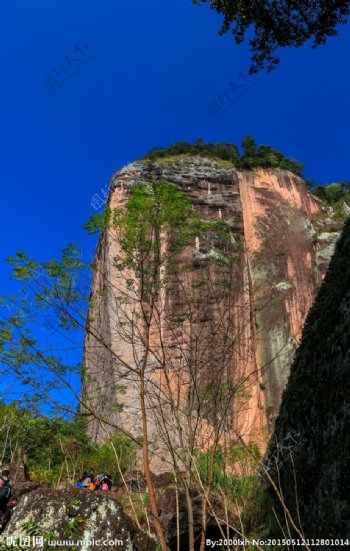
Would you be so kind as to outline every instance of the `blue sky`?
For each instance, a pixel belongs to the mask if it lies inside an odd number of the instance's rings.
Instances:
[[[1,0],[0,63],[1,67],[0,110],[1,246],[1,294],[9,289],[8,272],[4,258],[20,248],[39,259],[53,258],[69,242],[79,243],[86,260],[92,257],[95,240],[84,233],[82,225],[95,211],[91,205],[92,197],[104,190],[115,169],[141,156],[153,146],[200,138],[209,142],[217,141],[239,143],[250,132],[259,143],[267,143],[304,162],[306,176],[323,183],[350,179],[348,156],[350,120],[348,94],[350,79],[348,56],[350,41],[350,25],[342,27],[338,36],[316,50],[306,47],[281,52],[281,64],[271,74],[261,73],[258,79],[249,81],[245,94],[218,120],[208,112],[208,103],[223,95],[230,86],[243,83],[238,76],[249,68],[248,45],[235,46],[231,36],[218,36],[221,18],[206,7],[194,6],[190,0],[134,0],[130,2],[109,0]],[[80,67],[54,95],[44,84],[44,78],[55,70],[59,71],[66,59]],[[87,59],[83,66],[75,57]]]
[[[51,257],[69,241],[80,242],[85,253],[92,254],[93,240],[85,237],[82,225],[93,211],[91,198],[105,186],[115,169],[140,156],[155,145],[165,145],[180,139],[191,140],[199,137],[207,141],[223,141],[239,143],[248,132],[260,143],[267,143],[306,163],[306,175],[323,183],[350,178],[348,159],[350,117],[348,99],[350,65],[347,60],[350,43],[350,26],[341,27],[340,35],[315,51],[308,47],[281,52],[281,63],[273,73],[260,75],[243,96],[217,121],[208,111],[208,103],[227,89],[249,65],[248,46],[235,46],[230,36],[218,37],[221,18],[207,8],[193,5],[191,0],[136,0],[129,2],[86,0],[1,0],[1,85],[0,91],[1,133],[0,164],[2,196],[1,235],[1,259],[20,248],[40,257]],[[43,79],[82,43],[88,44],[94,55],[54,95],[44,86]]]

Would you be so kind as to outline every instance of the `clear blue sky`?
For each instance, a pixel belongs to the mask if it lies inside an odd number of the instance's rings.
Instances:
[[[263,74],[223,117],[217,120],[208,113],[208,103],[228,88],[230,81],[237,82],[238,73],[249,67],[248,46],[235,46],[230,36],[218,37],[221,17],[205,7],[194,6],[190,0],[136,0],[129,2],[109,0],[1,0],[1,25],[0,40],[2,85],[0,89],[1,135],[0,162],[2,199],[1,226],[1,259],[20,248],[40,257],[51,257],[69,241],[81,242],[85,254],[91,254],[93,242],[83,234],[82,225],[94,210],[91,206],[92,196],[106,185],[115,169],[140,156],[155,145],[165,145],[181,139],[192,140],[199,137],[207,141],[223,141],[239,143],[248,132],[260,143],[267,143],[306,163],[306,175],[323,183],[350,178],[348,157],[350,120],[348,96],[350,77],[348,57],[350,42],[350,26],[342,27],[339,36],[315,51],[308,47],[283,52],[281,65],[271,74]],[[75,45],[86,43],[96,53],[54,95],[43,85],[43,78],[67,58],[72,58]]]

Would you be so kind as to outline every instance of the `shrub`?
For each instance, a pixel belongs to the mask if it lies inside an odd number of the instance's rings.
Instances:
[[[193,155],[204,156],[229,162],[238,168],[249,170],[259,167],[266,168],[279,168],[290,171],[298,175],[302,175],[303,165],[297,161],[286,157],[279,151],[267,145],[262,145],[258,146],[252,136],[248,135],[242,142],[242,152],[241,156],[237,146],[233,144],[221,143],[205,143],[199,139],[192,143],[181,141],[167,147],[155,147],[142,158],[145,160],[154,161],[173,156],[184,155],[188,156]]]

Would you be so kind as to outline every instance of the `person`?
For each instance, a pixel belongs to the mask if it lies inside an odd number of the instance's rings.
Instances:
[[[101,472],[95,477],[94,481],[96,488],[97,489],[101,489],[102,485],[102,483],[105,477],[106,477],[105,473]]]
[[[80,481],[82,482],[82,486],[85,488],[88,488],[90,484],[94,482],[94,471],[93,469],[89,469],[91,470],[89,471],[84,472],[81,480]]]
[[[74,483],[71,476],[68,476],[66,482],[66,489],[68,489],[73,486],[74,486]]]
[[[113,484],[113,479],[111,475],[107,475],[107,481],[109,489],[109,491],[111,491]]]
[[[88,487],[88,486],[92,481],[90,477],[88,477],[84,478],[81,482],[82,482],[82,486],[84,487]]]
[[[101,490],[105,492],[109,491],[109,480],[107,476],[107,475],[102,479],[101,484]]]
[[[0,514],[0,533],[4,531],[5,528],[12,516],[18,504],[18,498],[14,496],[9,500],[9,501],[4,512]]]
[[[90,472],[84,471],[81,478],[75,483],[76,487],[83,488],[87,488],[88,486],[92,481],[91,477],[90,476]]]
[[[0,478],[0,513],[5,513],[7,505],[8,502],[12,494],[12,482],[10,478],[10,474],[9,470],[6,469],[2,471]]]

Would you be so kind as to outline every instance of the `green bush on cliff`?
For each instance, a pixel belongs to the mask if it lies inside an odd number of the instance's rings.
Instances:
[[[338,218],[345,221],[347,216],[344,210],[344,203],[350,205],[350,182],[348,181],[337,183],[333,183],[326,185],[320,185],[311,189],[312,193],[323,201],[330,205],[334,209],[336,214]]]
[[[258,167],[267,168],[279,168],[284,170],[288,170],[298,175],[302,176],[303,165],[297,161],[286,157],[279,151],[267,145],[257,145],[253,137],[248,135],[242,142],[242,155],[235,144],[219,143],[213,144],[209,143],[205,143],[201,140],[197,140],[193,143],[181,141],[167,147],[155,147],[143,157],[144,160],[155,161],[171,156],[183,155],[190,156],[196,155],[231,162],[236,168],[250,170]]]
[[[238,149],[236,145],[223,143],[209,144],[211,143],[206,144],[201,140],[196,140],[193,144],[183,141],[176,142],[176,143],[165,148],[163,147],[155,147],[142,158],[144,159],[154,161],[165,157],[179,155],[196,155],[206,157],[216,158],[232,162],[234,164],[238,161],[239,157]]]
[[[321,199],[329,204],[333,205],[337,203],[341,200],[349,201],[350,197],[350,182],[345,181],[340,183],[333,183],[326,185],[320,185],[313,189],[313,194],[317,196]]]
[[[295,160],[285,157],[282,152],[267,145],[262,145],[258,146],[252,136],[248,135],[242,142],[243,151],[236,168],[251,169],[260,167],[263,168],[279,168],[284,170],[288,170],[296,174],[301,176],[303,171],[303,164]]]

